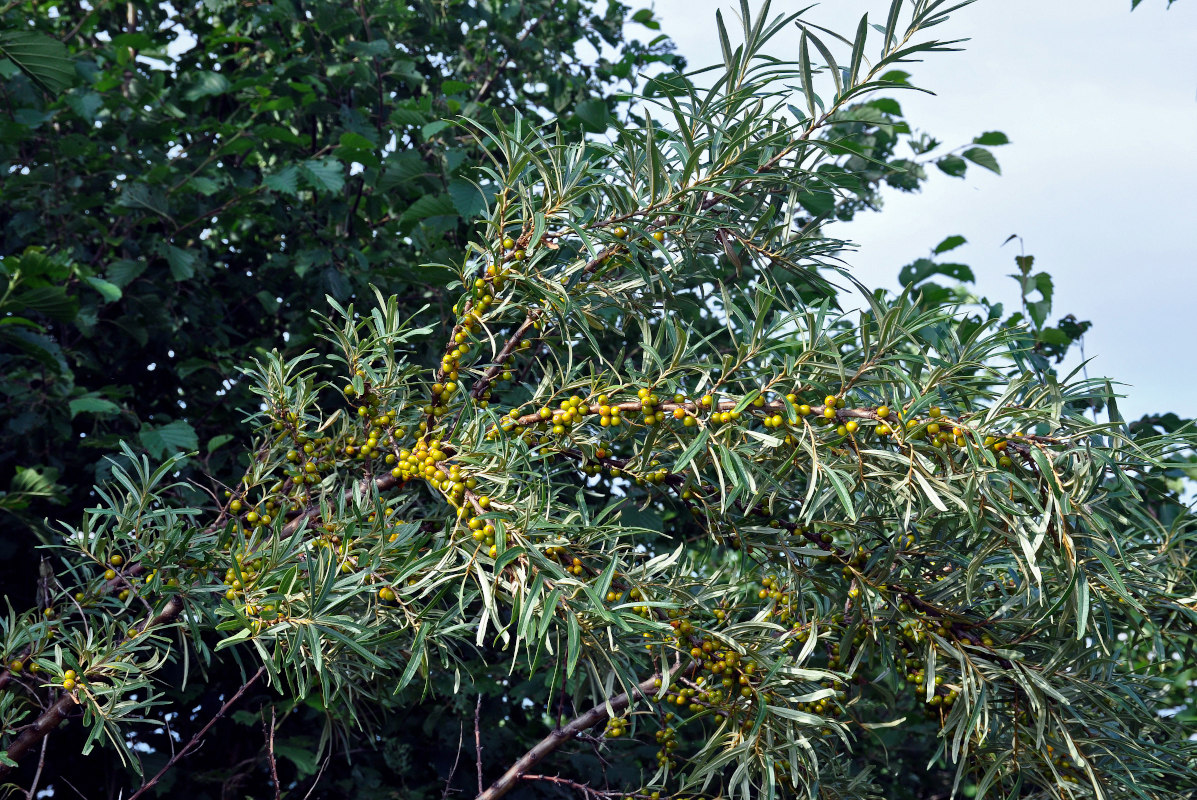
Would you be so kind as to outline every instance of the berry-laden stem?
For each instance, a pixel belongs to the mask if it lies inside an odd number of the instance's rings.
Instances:
[[[554,730],[520,758],[497,780],[488,788],[477,796],[476,800],[496,800],[511,791],[530,770],[547,756],[578,735],[609,717],[609,711],[618,712],[628,707],[634,698],[626,692],[611,698],[607,703],[602,703],[576,718],[563,727]],[[655,682],[661,678],[661,673],[655,673],[637,685],[635,692],[644,697],[656,689]]]
[[[7,750],[7,757],[15,764],[61,723],[79,702],[72,692],[64,691],[60,697],[19,734]],[[144,625],[138,627],[138,633],[173,621],[182,612],[184,605],[183,600],[177,595],[169,600],[161,612],[146,621]],[[0,762],[0,778],[6,777],[16,768]]]
[[[539,317],[539,312],[532,310],[527,315],[525,319],[510,337],[499,353],[493,360],[491,365],[475,383],[469,395],[475,400],[480,398],[503,370],[503,363],[515,350]]]

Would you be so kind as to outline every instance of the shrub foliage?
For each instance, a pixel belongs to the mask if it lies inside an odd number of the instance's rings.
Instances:
[[[222,699],[222,713],[262,686],[324,715],[327,738],[378,729],[432,702],[460,727],[456,752],[407,796],[474,790],[488,800],[513,792],[642,798],[881,797],[895,786],[984,797],[1175,797],[1195,766],[1193,745],[1161,711],[1166,689],[1151,666],[1191,647],[1196,591],[1188,559],[1194,520],[1154,477],[1194,445],[1192,430],[1129,431],[1106,381],[1054,374],[1029,332],[914,295],[859,292],[861,312],[841,311],[835,284],[852,283],[821,223],[802,201],[853,192],[834,165],[854,143],[847,118],[867,93],[908,86],[895,65],[954,46],[926,33],[948,16],[945,2],[895,3],[884,24],[834,38],[793,16],[744,13],[737,47],[719,18],[724,59],[705,90],[680,74],[649,82],[645,116],[618,126],[610,142],[578,139],[524,118],[455,124],[492,159],[470,177],[487,204],[475,238],[432,268],[451,274],[452,307],[411,309],[390,293],[328,299],[319,347],[296,356],[264,352],[243,372],[258,405],[248,418],[256,437],[243,479],[217,491],[214,505],[174,503],[180,454],[156,464],[127,448],[97,504],[58,543],[65,571],[43,575],[44,607],[4,619],[0,707],[6,773],[36,753],[62,719],[81,714],[86,749],[101,746],[156,783],[138,755],[138,722],[161,720],[159,675],[187,684],[219,670],[240,670],[242,690]],[[528,746],[498,762],[479,743],[482,696],[496,723]],[[307,790],[302,761],[268,752],[276,790]],[[765,55],[767,41],[796,22],[805,33],[792,63]],[[164,765],[184,758],[203,730]],[[936,748],[909,755],[911,740]]]

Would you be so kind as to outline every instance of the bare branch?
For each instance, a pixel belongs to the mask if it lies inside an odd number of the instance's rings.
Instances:
[[[228,699],[202,729],[195,734],[188,743],[173,756],[162,769],[147,782],[142,785],[128,800],[136,800],[157,784],[163,775],[170,769],[184,756],[195,748],[211,728],[267,670],[263,665],[259,670]]]
[[[483,791],[483,775],[481,754],[482,750],[480,742],[480,728],[479,721],[482,696],[483,695],[479,694],[477,700],[474,716],[474,726],[476,757],[477,785],[480,793]]]
[[[281,788],[277,771],[277,764],[274,751],[274,740],[276,721],[275,707],[272,703],[271,708],[271,718],[269,727],[267,733],[267,753],[274,790],[275,800],[279,800],[281,796]]]
[[[608,718],[610,712],[620,712],[632,703],[632,694],[625,692],[612,698],[606,703],[600,703],[565,726],[554,730],[520,758],[496,781],[487,789],[479,794],[476,800],[496,800],[511,791],[532,768],[546,757],[579,734]],[[636,686],[636,693],[642,696],[652,692],[661,675],[656,673]]]

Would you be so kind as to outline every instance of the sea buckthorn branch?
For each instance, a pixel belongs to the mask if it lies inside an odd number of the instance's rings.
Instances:
[[[53,705],[31,726],[24,728],[13,743],[13,757],[23,755],[31,747],[38,737],[58,723],[68,710],[68,705],[73,701],[63,698]],[[140,562],[124,568],[120,555],[111,558],[112,566],[104,577],[105,581],[98,591],[103,594],[119,591],[124,595],[134,588],[129,582],[147,570]],[[146,621],[132,628],[124,641],[129,641],[149,628],[161,626],[175,619],[183,607],[180,595],[174,595],[160,613],[149,615]],[[103,676],[103,671],[87,671],[76,677],[74,670],[68,670],[63,684],[68,694],[86,679],[91,680]],[[310,507],[289,524],[289,534],[306,518],[310,518],[315,507]],[[0,680],[0,689],[11,680],[14,664],[10,664]],[[373,482],[378,489],[385,489],[394,480],[388,477]],[[348,488],[346,496],[354,491]],[[219,526],[212,525],[209,532]],[[36,670],[36,665],[32,665],[31,670]],[[370,481],[368,474],[364,480]]]
[[[811,139],[816,132],[826,126],[853,96],[853,92],[841,92],[823,113],[793,127],[797,132],[788,128],[772,133],[768,140],[779,144],[778,151],[766,161],[753,167],[753,176],[737,180],[726,190],[713,191],[724,179],[724,173],[732,172],[736,162],[733,158],[711,166],[709,172],[661,198],[641,208],[609,216],[599,221],[588,223],[591,230],[615,226],[639,217],[659,215],[666,209],[677,206],[687,195],[696,194],[700,196],[699,211],[708,210],[726,200],[725,194],[732,197],[745,194],[754,181],[770,176],[786,158],[798,151],[819,145]],[[613,245],[586,265],[586,271],[590,271],[617,252],[617,246]],[[883,58],[864,76],[864,84],[874,83],[887,61]],[[526,246],[530,232],[525,224],[518,243],[513,242],[512,246]],[[913,25],[902,38],[900,47],[906,46],[918,28]],[[508,211],[505,192],[503,210]],[[674,222],[680,217],[675,213],[670,219]],[[745,157],[751,152],[751,148],[744,148]],[[546,232],[546,236],[560,235]]]
[[[544,421],[543,412],[532,415],[521,416],[516,419],[516,424],[536,424]],[[599,460],[618,469],[627,469],[628,459],[602,459],[600,456]],[[643,403],[630,402],[626,404],[617,404],[625,408],[638,410],[643,407]],[[948,613],[920,601],[920,604],[934,611],[938,617]],[[825,544],[825,538],[815,538],[812,533],[806,532],[815,544]],[[965,631],[961,631],[962,639],[975,642],[979,641]],[[879,418],[875,409],[863,415],[875,419]],[[798,527],[792,523],[786,525],[791,531]],[[954,628],[965,623],[957,621],[952,623]],[[881,417],[889,416],[884,408],[881,413]],[[580,453],[574,453],[575,457],[584,458]],[[675,404],[679,407],[685,407],[684,404]],[[592,411],[598,410],[591,406]],[[815,411],[824,410],[820,408]],[[729,402],[728,407],[732,407]],[[830,408],[829,404],[825,407]]]
[[[138,790],[130,796],[129,800],[135,800],[154,787],[159,781],[175,764],[198,746],[200,742],[216,722],[220,720],[228,711],[261,676],[266,673],[266,667],[262,666],[253,675],[249,677],[235,693],[229,697],[203,727],[193,735],[191,739],[181,748],[173,754],[166,764],[153,776],[142,784]],[[277,775],[275,777],[277,786]]]
[[[81,674],[76,674],[75,670],[67,670],[62,681],[61,695],[32,722],[24,727],[8,747],[6,753],[11,762],[17,762],[40,743],[42,739],[58,727],[80,703],[76,690],[83,688],[82,683],[109,676],[103,671],[85,671]],[[183,599],[176,594],[170,598],[158,612],[148,617],[139,625],[133,628],[133,635],[125,638],[117,647],[152,629],[158,629],[175,622],[184,608]],[[10,774],[16,768],[0,762],[0,779]],[[0,691],[4,688],[0,683]]]
[[[811,120],[795,136],[786,132],[774,135],[779,142],[786,142],[779,151],[762,164],[754,167],[754,176],[740,179],[725,189],[719,186],[725,181],[724,173],[731,172],[734,162],[729,161],[711,168],[709,173],[660,200],[641,208],[615,215],[589,225],[590,229],[614,228],[613,235],[618,239],[625,239],[629,231],[622,224],[637,218],[657,217],[656,225],[648,225],[643,229],[660,243],[664,240],[664,232],[673,227],[682,217],[681,213],[667,214],[667,209],[678,208],[689,195],[698,195],[697,212],[701,213],[727,202],[729,197],[735,198],[749,194],[754,183],[768,180],[786,158],[805,147],[812,146],[812,136],[832,120],[849,98],[845,95],[840,97],[816,119]],[[593,273],[622,252],[628,251],[626,245],[611,244],[583,265],[584,273]],[[873,80],[878,75],[876,66],[870,73],[868,80]],[[737,237],[744,244],[758,249],[754,243]],[[913,34],[908,30],[907,37]]]
[[[568,426],[571,422],[574,411],[602,414],[605,426],[608,415],[616,422],[615,416],[623,410],[634,411],[642,410],[646,407],[645,401],[627,401],[608,405],[578,404],[574,410],[551,411],[546,407],[534,414],[518,415],[513,419],[504,419],[504,428],[509,429],[517,425],[526,427],[551,422],[557,423],[562,413],[570,413],[570,419],[561,419]],[[797,409],[799,416],[814,414],[821,417],[833,410],[832,418],[836,420],[847,419],[850,423],[853,418],[879,420],[888,418],[890,414],[888,407],[882,406],[870,409],[834,409],[829,402],[812,407],[802,404]],[[647,407],[658,412],[674,409],[676,416],[683,414],[693,414],[700,405],[695,403],[666,403],[655,407],[651,405]],[[952,421],[939,415],[937,407],[931,413],[928,434],[938,434],[939,420],[945,425]],[[722,414],[718,409],[733,409],[737,401],[710,402],[709,396],[705,399],[707,407],[715,409],[711,415]],[[785,411],[780,402],[765,403],[758,397],[755,410],[763,410],[766,415],[771,411]],[[965,446],[961,438],[967,432],[955,427],[953,431],[958,446]],[[628,461],[607,463],[607,467],[626,470]],[[993,444],[999,452],[1005,445],[1005,441],[995,442],[991,436],[985,444]],[[816,546],[823,543],[808,531],[807,535]],[[563,426],[555,424],[553,433],[565,433]],[[792,407],[797,398],[791,394],[787,399]],[[847,425],[841,433],[852,432]],[[780,421],[775,417],[772,424],[777,425]],[[748,406],[748,411],[754,410],[753,406]]]
[[[66,545],[79,550],[79,563],[69,566],[72,578],[79,584],[73,596],[60,586],[46,599],[50,606],[41,611],[35,628],[25,630],[39,639],[25,646],[0,668],[0,691],[4,690],[15,674],[27,669],[31,676],[40,670],[36,659],[52,637],[78,618],[87,639],[94,634],[85,607],[98,598],[115,594],[121,605],[110,610],[111,614],[137,614],[132,603],[140,603],[149,622],[135,624],[108,645],[117,649],[146,627],[163,624],[175,615],[157,616],[140,589],[141,576],[148,571],[140,561],[128,563],[124,554],[102,533],[109,532],[102,524],[66,539]],[[123,506],[107,492],[100,492],[107,505],[93,510],[99,519],[121,519],[131,526],[133,548],[142,547],[136,539],[145,533],[143,526],[149,518],[170,520],[165,524],[168,528],[186,519],[187,514],[176,515],[170,511],[144,512],[148,504],[144,497],[130,498]],[[168,473],[176,459],[171,459],[155,474],[160,476]],[[102,574],[88,577],[86,565],[103,570]],[[143,480],[152,483],[154,479],[141,475]],[[45,629],[41,634],[36,633],[37,628]]]
[[[651,427],[671,418],[683,421],[686,428],[703,423],[700,412],[709,410],[711,424],[736,422],[742,413],[736,409],[745,401],[728,400],[714,401],[709,394],[700,401],[653,402],[648,400],[606,402],[606,395],[600,395],[600,402],[587,403],[577,396],[570,400],[571,408],[553,409],[545,406],[536,412],[520,415],[515,410],[501,421],[500,428],[507,432],[516,427],[543,427],[551,422],[553,436],[567,435],[576,425],[585,423],[587,417],[600,416],[601,428],[618,427],[625,421],[632,421],[623,412],[645,412],[645,427]],[[829,396],[823,404],[799,404],[797,396],[791,393],[784,401],[765,401],[761,395],[743,409],[750,419],[759,418],[766,428],[787,428],[808,416],[840,423],[836,430],[837,436],[850,438],[854,444],[859,419],[879,422],[876,431],[883,436],[893,433],[897,441],[905,443],[908,431],[925,434],[937,448],[946,443],[949,434],[957,447],[966,447],[966,436],[980,441],[981,437],[969,428],[955,426],[935,406],[926,421],[908,420],[906,428],[895,431],[884,421],[890,418],[890,409],[884,405],[873,408],[842,408],[843,400]],[[1011,440],[985,436],[984,446],[998,453],[999,467],[1011,467],[1013,461],[1001,454]],[[796,419],[790,420],[791,408],[796,414]]]
[[[844,92],[822,114],[807,121],[796,134],[786,131],[774,134],[774,138],[782,145],[774,155],[754,168],[753,176],[740,179],[726,188],[719,187],[725,181],[724,174],[732,171],[735,162],[729,161],[712,167],[710,172],[654,203],[588,224],[591,230],[613,227],[613,235],[618,239],[625,239],[629,231],[622,224],[637,218],[657,217],[656,224],[643,228],[660,243],[664,240],[665,231],[671,229],[682,217],[681,213],[668,214],[667,209],[680,207],[689,195],[698,195],[697,212],[700,214],[727,202],[729,198],[735,198],[754,193],[761,194],[761,190],[751,191],[754,183],[767,181],[785,160],[808,147],[822,147],[811,137],[833,120],[852,96]],[[616,256],[627,251],[627,245],[611,244],[583,265],[584,273],[594,273]],[[741,244],[767,255],[766,251],[749,240],[736,236]],[[869,72],[866,82],[875,81],[883,60]],[[902,41],[904,46],[915,32],[911,28]],[[720,227],[716,233],[721,242],[725,229]]]
[[[636,685],[632,690],[611,697],[562,726],[555,729],[521,757],[485,790],[478,794],[476,800],[496,800],[514,789],[521,777],[556,750],[609,717],[611,712],[619,713],[631,705],[638,697],[646,698],[654,694],[661,680],[662,673],[657,672]],[[680,662],[674,664],[673,673],[677,673],[680,666]]]
[[[541,316],[541,312],[534,309],[529,311],[526,317],[509,337],[484,373],[476,379],[474,384],[470,391],[470,396],[476,400],[481,399],[494,381],[504,370],[503,364],[521,345],[529,331]]]

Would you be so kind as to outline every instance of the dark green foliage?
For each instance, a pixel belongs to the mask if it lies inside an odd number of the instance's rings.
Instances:
[[[629,8],[615,2],[326,2],[135,4],[102,0],[89,12],[70,2],[8,3],[0,20],[0,79],[4,112],[0,114],[0,269],[7,281],[0,312],[0,487],[10,487],[20,469],[60,473],[59,510],[37,500],[23,509],[30,526],[49,513],[78,517],[118,440],[137,442],[157,459],[180,449],[200,452],[182,466],[187,477],[231,480],[247,439],[240,421],[251,402],[239,370],[246,356],[280,346],[301,350],[313,342],[312,305],[326,294],[344,300],[372,283],[398,296],[413,311],[428,303],[443,313],[446,270],[422,266],[454,260],[491,189],[476,186],[474,168],[482,158],[473,142],[444,118],[510,119],[516,111],[556,119],[567,129],[604,130],[642,69],[674,62],[667,39],[654,33],[647,44],[623,35]],[[32,589],[18,571],[0,570],[0,583]],[[590,46],[611,55],[588,64],[583,53]]]

